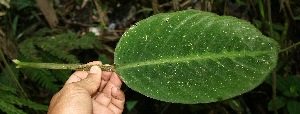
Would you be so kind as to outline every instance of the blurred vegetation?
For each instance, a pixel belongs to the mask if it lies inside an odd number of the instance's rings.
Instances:
[[[300,42],[300,1],[294,0],[180,0],[133,0],[131,1],[105,0],[17,0],[0,0],[0,68],[0,113],[46,113],[51,97],[61,88],[68,77],[72,72],[68,71],[31,69],[16,69],[11,60],[16,58],[23,61],[46,62],[73,63],[85,63],[96,60],[102,61],[105,63],[113,64],[113,55],[116,44],[126,29],[136,22],[157,13],[172,12],[191,8],[216,13],[220,15],[228,15],[249,21],[259,29],[265,35],[276,40],[280,45],[282,49],[289,48],[280,52],[279,57],[278,64],[276,68],[266,81],[258,87],[251,91],[235,98],[228,100],[219,102],[204,104],[178,104],[163,102],[148,98],[138,93],[133,91],[124,85],[122,88],[125,92],[126,96],[126,108],[123,114],[155,113],[166,114],[170,113],[175,114],[188,113],[195,114],[199,113],[220,114],[244,113],[246,114],[257,113],[264,114],[268,113],[299,114],[300,101],[300,51],[299,46],[293,45]]]

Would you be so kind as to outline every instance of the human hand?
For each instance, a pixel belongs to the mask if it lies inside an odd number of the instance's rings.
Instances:
[[[51,100],[48,112],[48,114],[107,114],[121,114],[124,108],[125,97],[124,93],[120,89],[122,83],[120,79],[115,72],[103,71],[97,66],[93,66],[89,72],[85,71],[77,71],[72,74],[66,82],[64,86],[59,92],[55,94]],[[89,65],[96,64],[103,64],[98,61],[88,63]]]

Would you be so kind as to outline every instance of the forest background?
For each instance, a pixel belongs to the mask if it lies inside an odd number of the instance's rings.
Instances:
[[[133,0],[129,1],[121,0],[0,0],[0,80],[0,113],[17,113],[21,114],[28,113],[33,114],[46,113],[51,97],[61,88],[68,77],[73,72],[60,70],[28,69],[16,69],[11,60],[18,59],[23,61],[40,62],[75,63],[86,63],[92,61],[99,60],[104,63],[113,64],[114,48],[124,32],[133,24],[154,14],[172,12],[188,9],[195,9],[214,13],[221,15],[233,16],[250,22],[265,35],[277,41],[282,50],[279,54],[278,64],[276,68],[265,82],[253,90],[232,99],[213,103],[201,104],[180,104],[164,102],[152,99],[138,93],[132,90],[125,85],[122,88],[126,96],[126,107],[123,114],[138,114],[142,113],[157,114],[184,114],[188,113],[193,114],[203,113],[212,114],[230,114],[234,113],[241,114],[266,114],[270,113],[295,114],[300,114],[300,101],[299,97],[300,89],[300,48],[296,45],[300,40],[300,1],[296,0]]]

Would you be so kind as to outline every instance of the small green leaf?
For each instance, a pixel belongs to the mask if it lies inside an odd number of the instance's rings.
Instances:
[[[276,100],[276,104],[277,108],[276,106],[277,109],[276,110],[281,108],[285,106],[286,104],[286,99],[284,97],[278,96]],[[275,104],[274,103],[274,99],[271,99],[269,103],[268,104],[268,110],[270,111],[274,111],[275,109],[274,108]]]
[[[1,96],[0,99],[11,104],[13,104],[23,107],[21,106],[26,106],[35,110],[39,110],[46,111],[48,110],[48,106],[46,105],[39,104],[30,100],[18,97],[18,96],[11,95],[7,95],[5,96]]]
[[[276,86],[277,84],[276,89],[283,93],[285,91],[289,91],[289,86],[290,86],[288,82],[289,81],[287,81],[281,76],[277,76],[276,84]],[[270,77],[266,80],[266,84],[267,82],[271,87],[273,82],[272,81],[272,77]]]
[[[295,100],[292,100],[287,102],[287,107],[289,114],[300,114],[300,107],[299,109],[300,105],[300,102],[299,102]]]
[[[127,110],[131,111],[135,106],[138,102],[138,100],[128,100],[130,101],[126,101],[126,106]]]
[[[300,86],[299,81],[300,83],[300,78],[296,76],[289,76],[284,78],[281,76],[277,76],[277,78],[276,85],[277,83],[276,89],[280,92],[285,96],[290,97],[295,97],[299,96],[300,91],[299,91]],[[272,85],[272,81],[271,76],[266,82],[271,85]]]
[[[168,102],[193,104],[194,103],[208,103],[231,98],[251,90],[263,82],[266,77],[276,65],[278,50],[278,44],[273,40],[264,36],[252,25],[248,22],[229,16],[221,16],[211,13],[194,10],[179,11],[181,12],[160,14],[153,16],[139,22],[128,30],[122,37],[115,50],[115,57],[116,71],[127,85],[131,88],[149,97]]]
[[[98,58],[98,61],[99,59],[102,63],[103,64],[109,64],[109,60],[105,57],[102,55],[101,54]]]
[[[10,64],[4,68],[0,74],[0,84],[2,84],[9,87],[13,88],[17,88],[17,84],[15,83],[19,83],[15,81],[18,80],[19,80],[19,70],[15,68],[15,65],[11,64]]]
[[[262,0],[258,0],[258,4],[260,13],[263,19],[265,18],[265,12],[264,14],[265,10],[264,12],[264,6]]]
[[[17,108],[13,105],[2,100],[0,100],[0,110],[8,114],[27,114],[25,112],[20,109]]]

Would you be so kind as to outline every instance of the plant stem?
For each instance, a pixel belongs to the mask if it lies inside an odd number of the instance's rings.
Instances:
[[[172,0],[173,9],[176,11],[179,11],[179,1],[177,0]]]
[[[152,7],[154,14],[158,14],[159,12],[159,5],[157,0],[151,0],[152,6]]]
[[[276,81],[277,79],[276,73],[276,70],[273,70],[272,75],[272,98],[274,102],[273,109],[274,107],[274,114],[278,114],[277,109],[277,98],[276,94],[277,92],[276,90],[277,88],[276,89],[277,85]],[[274,39],[272,22],[271,11],[271,4],[270,0],[267,0],[267,4],[268,10],[267,8],[268,14],[269,23],[270,29],[270,37]]]
[[[22,62],[16,59],[14,59],[13,62],[17,65],[16,68],[30,68],[47,69],[53,69],[70,70],[74,70],[89,71],[92,66],[96,66],[94,65],[78,64],[67,64],[51,63],[43,63],[27,62]],[[115,66],[113,65],[109,65],[107,64],[103,65],[97,64],[95,65],[100,67],[102,71],[114,71]]]
[[[295,46],[300,45],[300,42],[297,42],[299,43],[293,44],[293,45],[279,51],[279,53],[287,51],[291,49],[292,48],[297,47]]]
[[[109,22],[107,15],[103,10],[103,8],[99,2],[98,0],[94,0],[94,3],[97,9],[98,13],[98,14],[103,25],[103,28],[108,27],[106,26],[110,23]]]

